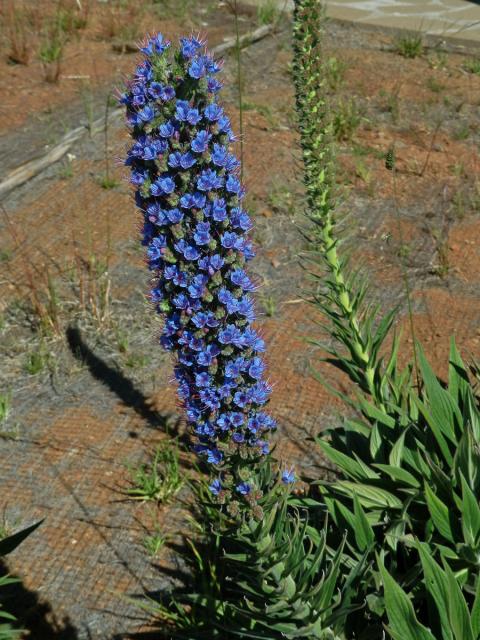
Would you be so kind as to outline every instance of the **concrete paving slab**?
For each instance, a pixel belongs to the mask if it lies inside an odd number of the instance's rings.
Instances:
[[[327,5],[327,14],[333,18],[396,29],[420,30],[425,33],[463,40],[480,46],[480,4],[469,0],[328,0]],[[293,0],[277,0],[280,8],[293,9]],[[270,0],[248,0],[249,3],[259,6]]]

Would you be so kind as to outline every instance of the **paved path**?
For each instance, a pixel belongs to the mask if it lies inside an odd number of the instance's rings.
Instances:
[[[473,0],[328,0],[327,5],[327,12],[329,16],[340,19],[349,20],[385,27],[418,30],[431,34],[440,35],[471,41],[480,44],[480,2]],[[280,6],[293,7],[293,0],[277,0]],[[261,5],[269,0],[248,0],[254,4]]]

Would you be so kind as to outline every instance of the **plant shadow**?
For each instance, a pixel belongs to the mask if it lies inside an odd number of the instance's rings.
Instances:
[[[95,354],[85,341],[80,330],[73,325],[66,328],[66,339],[73,356],[87,366],[92,376],[110,389],[126,405],[134,409],[136,413],[144,419],[149,427],[157,430],[161,429],[187,446],[189,442],[188,434],[181,431],[182,420],[171,414],[162,415],[149,406],[148,399],[122,372],[106,363],[102,358]],[[134,433],[131,437],[137,437]]]
[[[0,594],[0,602],[8,612],[18,619],[18,627],[26,631],[30,639],[37,640],[78,640],[78,633],[68,617],[59,619],[54,613],[49,603],[41,600],[36,592],[27,589],[23,582],[19,581],[2,587]],[[10,573],[4,560],[0,558],[0,576],[5,576]]]

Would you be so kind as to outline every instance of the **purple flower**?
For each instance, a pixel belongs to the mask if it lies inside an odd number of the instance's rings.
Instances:
[[[133,140],[125,162],[130,168],[136,203],[142,213],[142,242],[146,248],[148,267],[153,275],[149,299],[164,319],[160,344],[172,354],[179,398],[184,407],[195,451],[211,465],[220,466],[234,476],[233,485],[237,497],[250,495],[253,485],[248,476],[239,475],[238,459],[241,453],[243,470],[268,453],[267,435],[277,424],[263,409],[271,390],[263,378],[265,365],[259,354],[264,350],[264,342],[251,325],[255,318],[254,302],[248,294],[255,289],[244,264],[255,255],[248,234],[253,224],[239,203],[245,194],[238,176],[239,162],[224,141],[234,139],[230,122],[216,98],[221,85],[214,77],[221,65],[203,51],[203,43],[195,38],[181,38],[178,53],[171,52],[160,34],[147,41],[142,47],[144,58],[121,100],[125,106]],[[232,491],[223,491],[224,475],[219,475],[210,485],[211,494],[230,496]]]
[[[214,360],[220,352],[220,350],[217,345],[212,344],[207,346],[205,350],[198,354],[197,359],[198,364],[205,366],[210,366]]]
[[[167,102],[175,98],[175,91],[173,87],[169,86],[165,86],[162,90],[161,94],[160,96],[163,101]]]
[[[215,200],[212,205],[212,216],[215,221],[220,222],[226,220],[227,216],[227,212],[225,200],[222,198]]]
[[[217,449],[210,449],[212,450],[207,450],[207,461],[212,464],[218,464],[222,461],[223,457],[223,454]]]
[[[242,190],[240,182],[235,176],[231,175],[229,175],[226,182],[226,187],[227,191],[228,191],[235,194],[239,194]]]
[[[205,56],[200,56],[194,59],[193,59],[188,69],[189,76],[195,79],[199,79],[207,75],[207,60]]]
[[[147,105],[145,107],[138,112],[138,117],[144,122],[150,122],[155,117],[155,113],[153,108],[151,106]]]
[[[168,210],[165,212],[168,219],[170,223],[175,224],[179,223],[183,218],[183,214],[178,208],[175,208]]]
[[[182,154],[180,158],[180,164],[181,168],[186,170],[187,169],[191,168],[196,162],[196,161],[195,157],[189,152],[185,152],[187,153]]]
[[[225,232],[221,237],[221,243],[224,248],[229,249],[234,248],[238,239],[238,235],[232,232]]]
[[[181,46],[181,52],[184,57],[189,59],[193,57],[196,53],[203,45],[201,41],[193,37],[189,38],[180,38]]]
[[[182,122],[187,121],[188,115],[190,108],[190,106],[188,102],[184,100],[177,100],[176,105],[175,117],[178,121]]]
[[[195,246],[188,243],[185,240],[181,239],[174,245],[175,249],[183,255],[186,260],[191,261],[197,260],[201,255],[199,250]]]
[[[188,123],[192,125],[196,125],[202,118],[202,117],[198,109],[194,108],[193,109],[189,109],[186,119]]]
[[[168,121],[160,126],[159,129],[160,136],[164,138],[169,138],[173,136],[175,132],[175,128],[172,122]]]
[[[242,482],[244,483],[241,483],[236,486],[236,490],[242,495],[247,495],[250,493],[251,489],[251,485],[247,482]]]
[[[241,288],[245,291],[253,291],[255,288],[247,275],[244,270],[238,269],[231,273],[230,278],[232,283]]]
[[[197,245],[205,245],[209,243],[211,238],[210,233],[210,223],[206,222],[202,222],[197,224],[194,234],[194,239]]]
[[[228,324],[225,329],[223,329],[219,332],[218,336],[219,341],[223,344],[229,344],[234,343],[240,340],[242,335],[240,329],[233,324]]]
[[[225,167],[227,163],[228,159],[228,151],[226,147],[215,143],[212,154],[211,153],[212,162],[216,165],[220,167]]]
[[[265,369],[265,365],[263,361],[259,357],[255,357],[251,362],[248,369],[248,372],[251,377],[257,380],[261,378]]]
[[[211,122],[218,121],[224,114],[223,109],[215,102],[210,104],[206,107],[204,112],[205,118]]]
[[[206,169],[201,172],[200,176],[197,180],[197,188],[201,191],[210,191],[216,189],[220,189],[223,185],[223,178],[217,174],[217,172],[212,169]]]
[[[214,78],[210,78],[208,79],[207,88],[208,92],[214,94],[218,92],[222,87],[223,86],[221,82]]]
[[[152,183],[150,190],[153,196],[159,196],[172,193],[175,189],[175,183],[173,179],[168,176],[158,178],[153,184]]]
[[[197,133],[191,144],[191,149],[195,152],[199,153],[203,153],[208,147],[209,142],[212,136],[208,131],[202,130]]]
[[[156,82],[152,82],[149,87],[148,90],[148,94],[153,98],[156,100],[160,99],[162,94],[163,88],[163,87],[160,83]]]
[[[281,479],[284,484],[291,484],[295,482],[295,475],[293,467],[289,469],[285,469],[282,473]]]
[[[195,381],[196,379],[196,386],[199,387],[206,387],[210,385],[212,380],[211,376],[206,372],[204,370],[203,372],[196,374]]]
[[[215,479],[209,486],[210,492],[214,495],[218,495],[222,489],[222,484],[220,480],[219,479]]]
[[[219,254],[215,254],[212,256],[206,256],[198,261],[200,269],[207,271],[211,277],[214,273],[222,268],[224,264],[224,260]]]

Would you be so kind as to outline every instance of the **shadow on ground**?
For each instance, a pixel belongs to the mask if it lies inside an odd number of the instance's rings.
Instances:
[[[133,408],[135,412],[145,420],[151,428],[164,430],[171,436],[179,439],[183,444],[188,445],[188,435],[180,432],[180,420],[171,415],[162,415],[149,406],[148,399],[122,372],[106,363],[102,358],[95,354],[85,341],[80,330],[74,326],[69,326],[66,331],[66,336],[69,347],[74,357],[87,366],[92,376],[110,389],[126,405]]]
[[[28,632],[28,637],[34,640],[78,640],[78,633],[68,617],[59,619],[53,611],[49,603],[41,600],[36,592],[28,590],[21,581],[2,587],[0,602],[8,612],[16,617],[20,628]],[[0,559],[0,577],[9,574],[8,568],[4,561]]]

